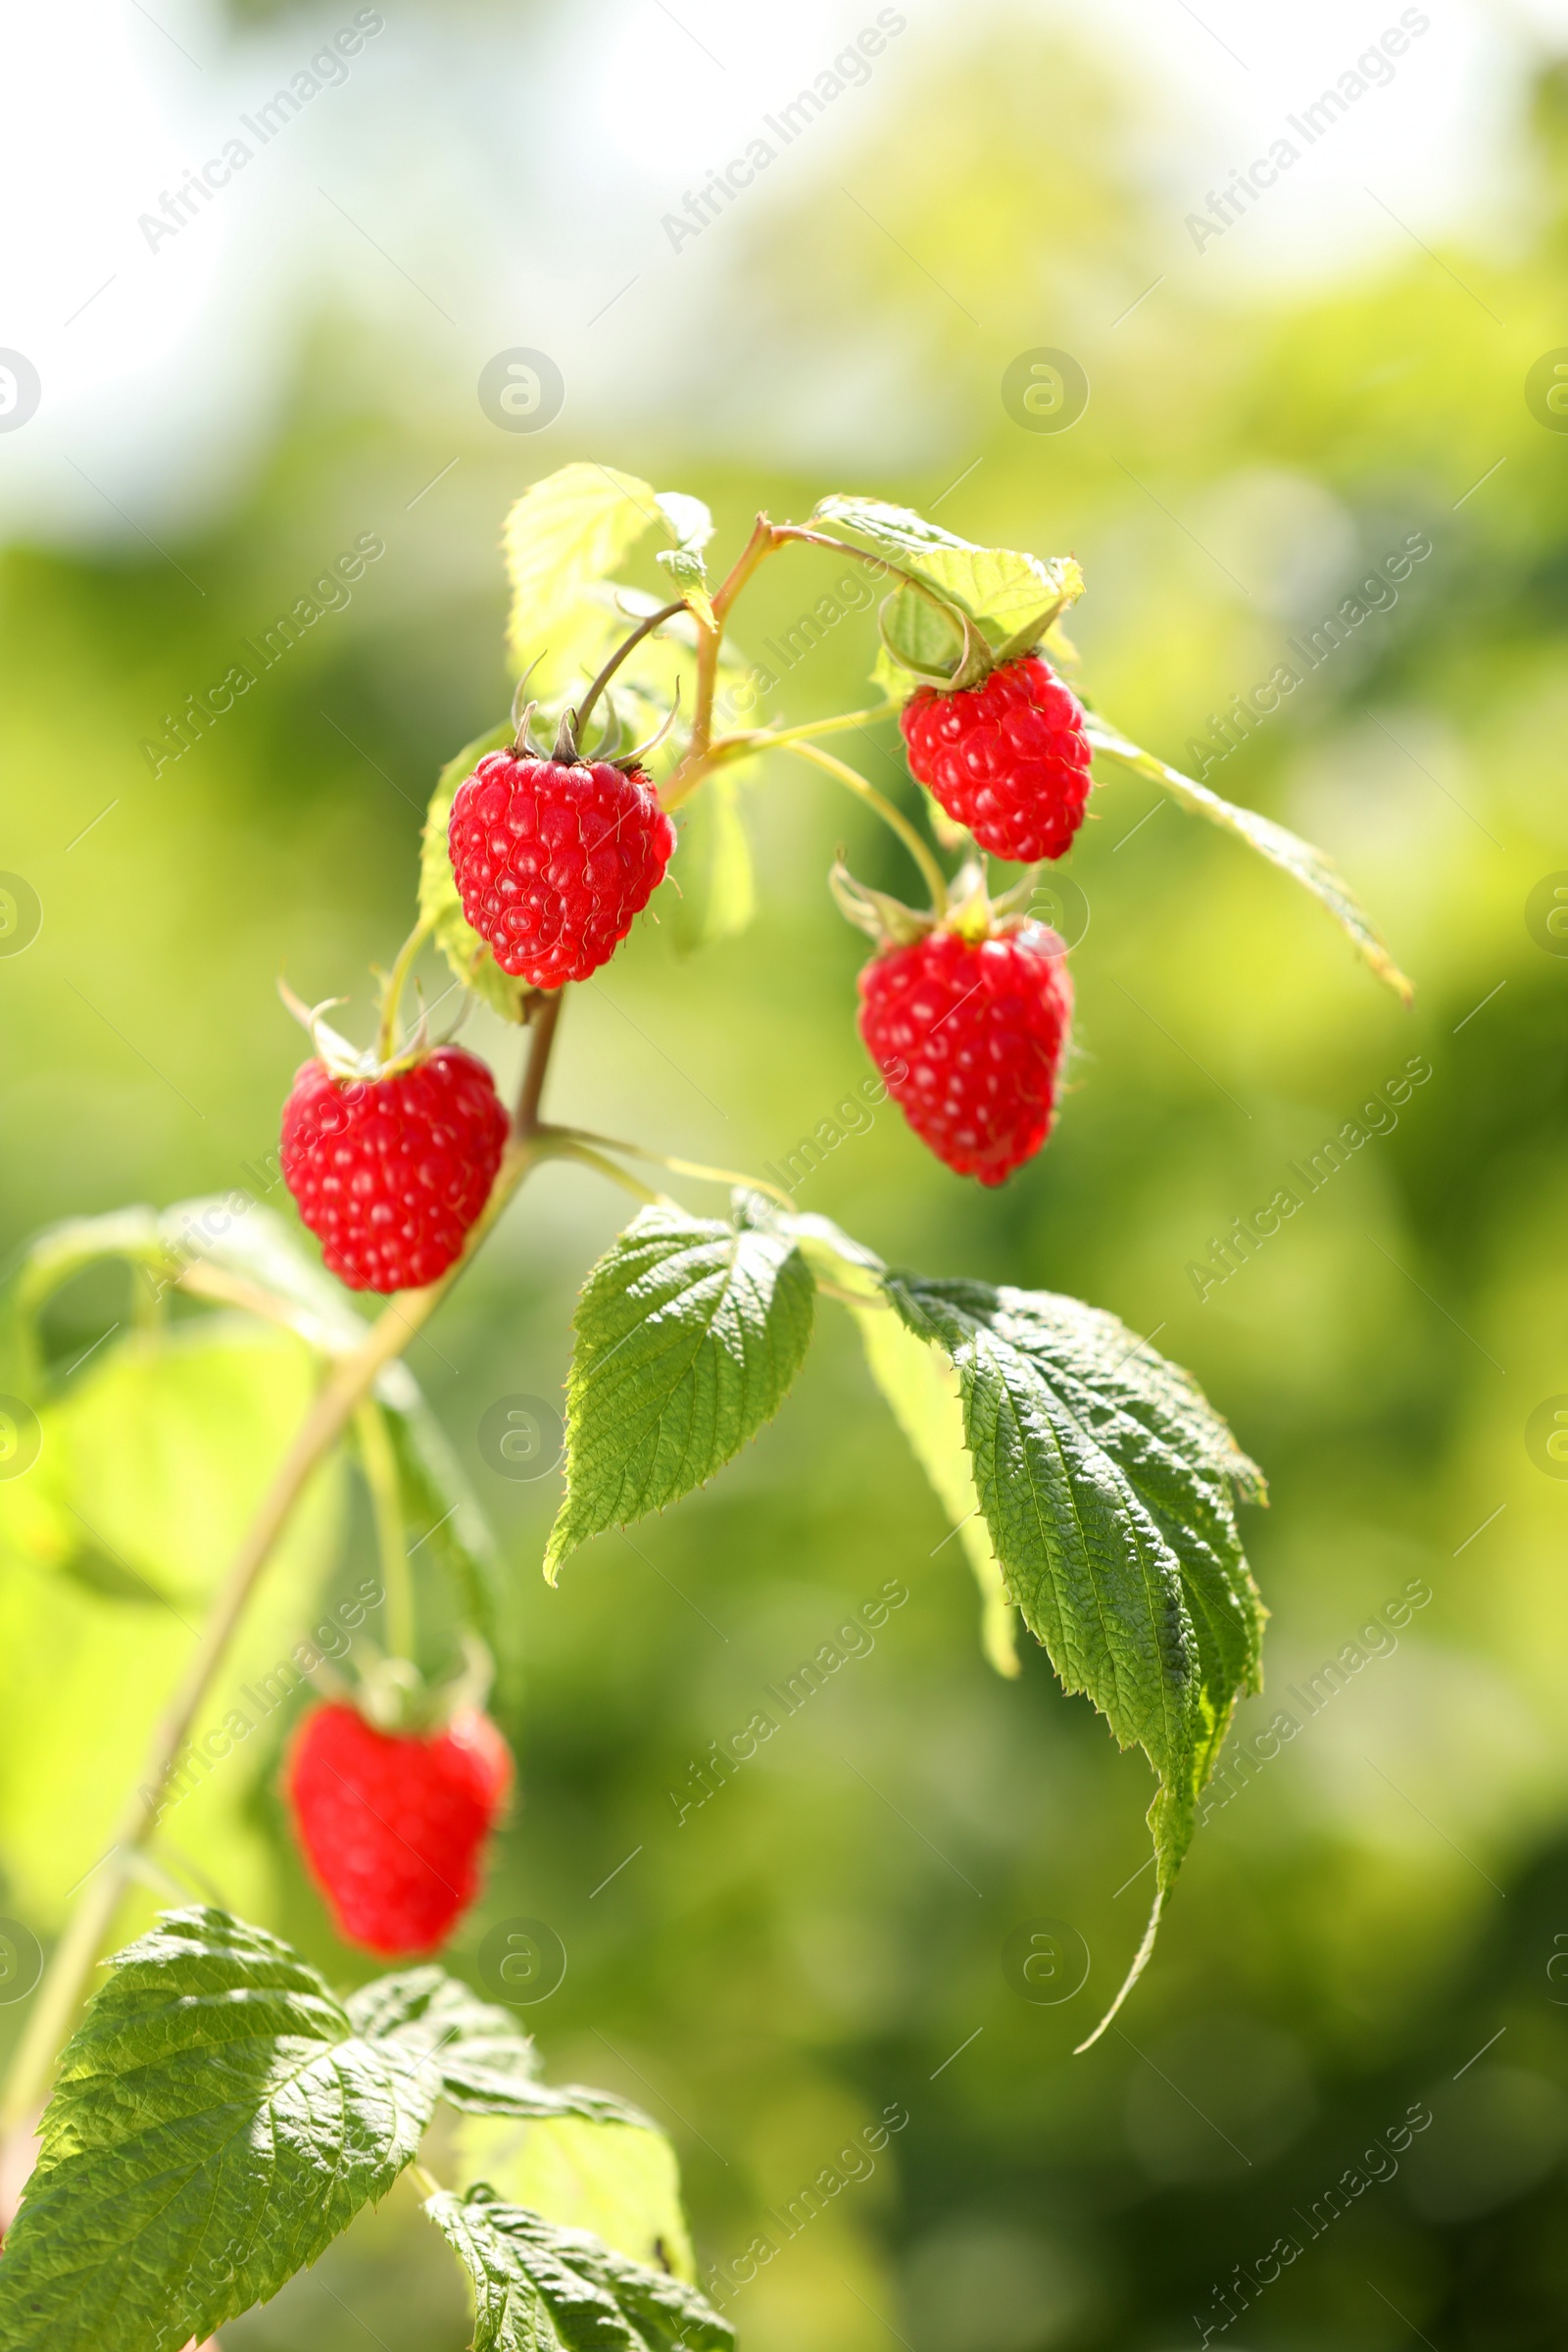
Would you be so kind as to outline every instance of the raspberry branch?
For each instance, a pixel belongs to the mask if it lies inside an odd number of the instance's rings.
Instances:
[[[510,1142],[487,1203],[467,1234],[461,1255],[438,1281],[392,1298],[355,1351],[334,1363],[230,1564],[184,1673],[154,1735],[141,1782],[124,1806],[111,1846],[88,1880],[37,1992],[26,2031],[15,2051],[0,2111],[0,2132],[26,2132],[45,2094],[57,2054],[74,2023],[124,1892],[158,1825],[163,1790],[184,1746],[240,1620],[309,1480],[342,1437],[383,1367],[401,1355],[461,1276],[534,1165],[562,1151],[537,1115],[561,1011],[560,994],[543,999],[532,1022],[531,1043]]]

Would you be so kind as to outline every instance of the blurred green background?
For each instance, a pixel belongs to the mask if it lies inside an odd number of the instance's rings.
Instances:
[[[1180,100],[1130,38],[1076,39],[1042,13],[912,33],[871,103],[673,258],[652,216],[581,276],[576,316],[644,261],[616,344],[564,351],[565,412],[533,437],[497,430],[471,390],[491,350],[549,339],[503,286],[490,342],[461,298],[517,225],[500,189],[541,101],[490,99],[469,180],[420,149],[415,74],[311,138],[381,143],[408,177],[400,227],[360,231],[419,283],[355,306],[299,282],[274,400],[242,451],[195,456],[189,511],[81,461],[134,526],[13,527],[1,564],[0,858],[42,901],[39,937],[0,964],[6,1245],[58,1216],[253,1184],[301,1049],[274,978],[368,1032],[369,979],[409,928],[421,808],[440,763],[504,710],[502,515],[526,483],[580,455],[708,498],[727,555],[759,507],[796,516],[834,487],[910,501],[973,539],[1079,556],[1090,589],[1074,619],[1086,689],[1123,728],[1173,760],[1411,532],[1433,555],[1209,780],[1330,850],[1418,983],[1406,1014],[1287,880],[1130,779],[1106,777],[1068,865],[1092,917],[1075,955],[1081,1058],[1049,1151],[996,1196],[950,1178],[884,1108],[799,1194],[899,1264],[1067,1291],[1111,1309],[1198,1376],[1274,1490],[1246,1527],[1272,1621],[1248,1735],[1416,1579],[1433,1597],[1196,1838],[1149,1974],[1112,2034],[1074,2059],[1142,1932],[1148,1780],[1032,1645],[1011,1685],[981,1660],[976,1592],[833,1303],[786,1409],[722,1479],[664,1518],[592,1545],[548,1592],[537,1569],[558,1482],[498,1477],[477,1433],[498,1397],[560,1398],[574,1288],[627,1206],[587,1173],[546,1168],[411,1360],[499,1530],[509,1570],[499,1715],[518,1753],[521,1794],[453,1965],[504,1920],[548,1921],[569,1955],[561,1989],[530,2013],[553,2076],[608,2082],[653,2109],[677,2141],[701,2260],[721,2265],[891,2103],[909,2121],[732,2304],[745,2352],[1171,2352],[1220,2322],[1213,2293],[1294,2229],[1307,2248],[1224,2337],[1246,2347],[1547,2347],[1568,2326],[1567,1483],[1526,1427],[1568,1384],[1568,960],[1531,895],[1568,864],[1563,764],[1568,441],[1524,395],[1527,372],[1567,336],[1568,78],[1541,54],[1508,121],[1505,215],[1438,241],[1380,231],[1313,269],[1249,266],[1184,230],[1198,179],[1169,166]],[[852,1012],[861,948],[823,888],[837,844],[867,881],[906,892],[902,852],[826,780],[778,761],[746,789],[760,905],[745,935],[682,957],[665,894],[605,976],[569,1003],[549,1104],[587,1125],[741,1169],[778,1160],[867,1074]],[[30,1562],[15,1540],[0,1592],[0,1905],[50,1943],[188,1640],[175,1608]],[[462,2345],[457,2280],[398,2195],[270,2308],[224,2332],[237,2348]],[[333,1940],[282,1828],[278,1729],[172,1825],[163,1866],[273,1924],[344,1982],[370,1972]],[[364,531],[387,553],[207,739],[154,777],[138,746]],[[1200,1301],[1186,1268],[1415,1054],[1433,1077],[1239,1275]],[[679,1822],[668,1791],[890,1577],[911,1597],[714,1802]],[[264,1659],[374,1564],[365,1511],[348,1486],[319,1494],[244,1651]],[[49,1336],[65,1383],[113,1380],[127,1294],[95,1276],[61,1295]],[[790,670],[771,707],[797,720],[864,701],[874,634],[858,616]],[[997,393],[1016,354],[1069,348],[1093,389],[1071,431],[1022,430]],[[1002,1964],[1011,1931],[1063,1921],[1088,1946],[1088,1983],[1058,2006],[1019,1998]],[[803,551],[766,567],[736,624],[745,649],[790,626],[842,568]],[[219,1394],[184,1400],[234,1452],[234,1515],[298,1410],[299,1367],[280,1352],[274,1425],[232,1430]],[[231,1536],[221,1496],[187,1495],[164,1558],[187,1618]],[[1416,2101],[1432,2124],[1319,2239],[1297,2222]],[[540,277],[581,267],[570,178],[529,195]],[[549,80],[568,20],[539,8],[508,35]],[[847,754],[913,807],[892,731]],[[516,1040],[481,1012],[465,1035],[510,1078]],[[466,14],[446,65],[478,79],[485,50]],[[318,23],[286,19],[269,55],[308,55]]]

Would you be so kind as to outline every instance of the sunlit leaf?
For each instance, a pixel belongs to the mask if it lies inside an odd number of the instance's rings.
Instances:
[[[730,2352],[734,2331],[691,2285],[627,2259],[585,2232],[562,2229],[539,2215],[503,2201],[482,2181],[460,2199],[444,2192],[429,2199],[425,2207],[469,2273],[475,2299],[474,2352]]]
[[[0,2260],[0,2349],[12,2352],[175,2352],[273,2293],[330,2244],[363,2206],[380,2198],[415,2155],[440,2087],[436,2068],[401,2040],[368,2040],[317,1974],[274,1937],[205,1907],[167,1914],[155,1931],[118,1955],[65,2054],[41,2130],[41,2154]]]
[[[658,492],[657,502],[661,516],[676,541],[674,548],[659,551],[655,561],[668,571],[698,616],[710,628],[716,625],[708,591],[708,574],[703,553],[712,535],[714,525],[709,509],[702,500],[679,492]]]
[[[504,529],[504,545],[513,597],[508,638],[512,659],[518,671],[539,659],[538,682],[543,685],[567,681],[586,589],[612,574],[645,531],[662,520],[653,488],[639,478],[590,463],[573,463],[529,487],[511,509]]]
[[[1086,712],[1086,730],[1095,751],[1112,759],[1160,785],[1183,807],[1239,837],[1307,889],[1334,916],[1375,974],[1408,1005],[1413,997],[1413,984],[1395,962],[1390,950],[1327,856],[1286,828],[1252,810],[1233,805],[1130,741],[1095,713]]]
[[[740,780],[732,767],[718,767],[687,807],[681,827],[680,885],[673,925],[677,945],[685,953],[745,931],[757,911],[755,870],[749,835],[740,811]]]
[[[927,521],[913,511],[866,498],[834,493],[818,503],[813,519],[851,530],[969,615],[994,651],[1010,656],[1036,643],[1084,589],[1081,569],[1072,557],[1043,559],[1022,551],[979,547]],[[921,666],[951,665],[959,648],[950,629],[944,634],[940,617],[907,588],[899,588],[885,624],[896,645]]]
[[[463,2187],[486,2180],[507,2199],[566,2228],[588,2230],[629,2258],[695,2282],[696,2265],[680,2195],[677,2159],[668,2138],[646,2119],[638,2124],[567,2113],[517,2122],[466,2113],[453,2136],[458,2180]]]
[[[975,1486],[1009,1594],[1047,1650],[1065,1690],[1088,1694],[1123,1744],[1143,1747],[1161,1784],[1150,1811],[1160,1897],[1172,1883],[1193,1832],[1198,1794],[1208,1778],[1240,1694],[1257,1689],[1263,1608],[1244,1555],[1234,1508],[1238,1498],[1262,1500],[1262,1479],[1188,1376],[1156,1355],[1113,1316],[1061,1295],[897,1274],[886,1291],[910,1331],[944,1348],[956,1367]]]

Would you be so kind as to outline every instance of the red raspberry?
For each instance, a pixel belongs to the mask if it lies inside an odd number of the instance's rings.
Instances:
[[[296,1735],[287,1769],[287,1792],[300,1844],[344,1938],[389,1957],[424,1953],[439,1945],[477,1895],[479,1851],[512,1784],[512,1759],[501,1734],[487,1717],[469,1708],[434,1735],[384,1734],[371,1726],[352,1705],[332,1702],[310,1713]]]
[[[949,815],[969,829],[982,849],[1020,863],[1061,857],[1081,824],[1090,786],[1091,754],[1079,702],[1041,658],[1031,656],[993,670],[981,685],[948,694],[920,686],[905,706],[901,719],[912,774],[931,790]]]
[[[487,1066],[462,1049],[446,1046],[389,1077],[374,1080],[335,1078],[319,1058],[302,1065],[282,1113],[281,1171],[306,1225],[321,1240],[326,1267],[352,1289],[389,1293],[432,1283],[453,1263],[489,1195],[506,1142],[508,1123]]]
[[[974,944],[947,929],[878,956],[859,975],[861,1037],[915,1134],[954,1171],[995,1187],[1043,1147],[1052,1125],[1057,1085],[1070,1028],[1073,995],[1062,940],[1047,926],[1031,923]]]
[[[568,764],[500,751],[486,756],[455,795],[449,825],[449,847],[464,912],[470,926],[488,942],[501,970],[547,990],[586,978],[608,960],[661,882],[675,846],[675,830],[641,770],[624,773],[609,762]]]

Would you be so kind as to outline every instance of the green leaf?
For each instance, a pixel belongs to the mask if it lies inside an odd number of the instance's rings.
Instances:
[[[1258,813],[1230,803],[1134,744],[1091,710],[1085,714],[1086,732],[1093,748],[1162,786],[1185,808],[1237,835],[1303,886],[1326,906],[1374,972],[1407,1004],[1413,1000],[1413,984],[1395,962],[1389,948],[1327,856],[1289,830]]]
[[[448,827],[452,805],[458,790],[486,753],[507,747],[513,740],[513,727],[505,722],[472,741],[443,767],[427,808],[421,839],[418,909],[455,975],[505,1019],[514,1022],[522,1020],[521,1004],[528,984],[500,971],[487,943],[468,925],[464,915],[448,850]]]
[[[352,1308],[342,1288],[301,1247],[297,1229],[246,1194],[237,1192],[178,1201],[160,1213],[156,1226],[170,1275],[189,1275],[187,1287],[201,1295],[201,1268],[211,1268],[255,1290],[255,1312],[273,1315],[328,1355],[359,1346],[366,1336],[366,1321]]]
[[[911,591],[901,587],[889,598],[882,614],[883,654],[887,661],[890,691],[895,695],[906,692],[911,681],[905,672],[952,671],[961,659],[963,651],[962,631],[945,612]]]
[[[1188,1376],[1151,1351],[1113,1316],[1059,1295],[907,1275],[889,1278],[888,1293],[910,1331],[945,1348],[957,1371],[976,1488],[1008,1591],[1069,1691],[1087,1693],[1122,1743],[1142,1745],[1161,1783],[1150,1812],[1160,1892],[1170,1886],[1192,1834],[1198,1794],[1209,1775],[1239,1695],[1258,1688],[1263,1607],[1243,1554],[1234,1500],[1264,1498],[1261,1478]]]
[[[532,2039],[522,2032],[508,2010],[485,2002],[438,1967],[426,1966],[378,1979],[350,1996],[345,2006],[356,2030],[372,2039],[397,2038],[415,2056],[426,2058],[440,2073],[442,2098],[466,2114],[520,2120],[572,2117],[594,2124],[625,2125],[654,2132],[652,2120],[612,2093],[578,2085],[548,2085],[536,2081],[537,2055]]]
[[[386,1366],[375,1382],[375,1397],[382,1408],[397,1469],[401,1504],[412,1550],[416,1548],[448,1576],[459,1595],[466,1623],[488,1643],[494,1646],[501,1579],[499,1547],[487,1518],[447,1437],[406,1365],[400,1361]]]
[[[292,1332],[227,1314],[143,1333],[101,1347],[59,1397],[38,1408],[43,1440],[38,1462],[26,1478],[0,1484],[0,1548],[29,1549],[21,1533],[35,1478],[74,1523],[73,1548],[94,1546],[121,1560],[150,1591],[172,1601],[197,1605],[211,1592],[309,1406],[318,1384],[318,1361]]]
[[[1016,1620],[977,1494],[965,1439],[958,1377],[942,1349],[914,1333],[885,1302],[851,1309],[859,1330],[870,1371],[948,1516],[952,1532],[970,1562],[982,1598],[982,1647],[991,1664],[1002,1676],[1017,1677]]]
[[[966,1445],[957,1378],[944,1350],[912,1333],[890,1307],[885,1289],[886,1266],[877,1255],[819,1213],[788,1213],[761,1197],[751,1196],[747,1204],[756,1223],[795,1240],[815,1276],[830,1284],[854,1316],[872,1375],[930,1483],[972,1568],[982,1598],[981,1648],[998,1673],[1017,1676],[1016,1620],[979,1505]]]
[[[474,2352],[727,2352],[735,2340],[732,2328],[694,2288],[670,2276],[626,2259],[585,2232],[560,2228],[537,2214],[504,2202],[482,2181],[469,2188],[462,2199],[444,2192],[429,2199],[425,2208],[452,2245],[471,2277],[476,2310]]]
[[[681,889],[674,919],[675,940],[682,953],[689,953],[744,931],[754,918],[756,906],[755,871],[749,836],[739,808],[739,779],[731,766],[720,766],[687,807],[681,827],[680,875]]]
[[[545,1568],[553,1583],[565,1556],[589,1537],[663,1507],[710,1479],[775,1412],[806,1352],[811,1329],[815,1286],[794,1242],[744,1223],[737,1227],[662,1206],[644,1209],[588,1275],[575,1317],[576,1341],[568,1383],[566,1491],[547,1546]]]
[[[633,2260],[695,2282],[696,2263],[680,2196],[677,2160],[667,2136],[645,2117],[637,2124],[571,2113],[515,2122],[468,2113],[456,2128],[453,2143],[457,2180],[463,2187],[482,2180],[494,2184],[505,2198],[566,2228],[588,2230]]]
[[[0,1867],[14,1902],[41,1932],[62,1915],[69,1891],[103,1854],[127,1786],[135,1787],[163,1700],[184,1672],[205,1605],[319,1390],[320,1357],[290,1331],[223,1314],[102,1345],[54,1399],[40,1400],[41,1452],[27,1475],[0,1482],[0,1656],[48,1659],[48,1673],[13,1675],[0,1718]],[[170,1836],[234,1905],[269,1902],[276,1864],[253,1799],[258,1779],[275,1765],[277,1737],[308,1666],[350,1646],[338,1622],[314,1647],[323,1579],[340,1544],[344,1478],[337,1454],[309,1482],[190,1734],[170,1797]]]
[[[416,2153],[440,2086],[435,2068],[396,2039],[367,2040],[318,1976],[279,1941],[214,1909],[166,1913],[156,1930],[118,1955],[66,2052],[42,2128],[41,2155],[0,2261],[0,2352],[174,2352],[270,2296],[338,2235],[363,2206],[382,2196]]]
[[[1084,590],[1081,568],[1070,556],[1044,560],[1023,551],[981,548],[933,524],[909,509],[853,495],[833,494],[819,502],[812,520],[835,523],[869,541],[878,552],[969,614],[994,651],[1011,657],[1038,642]],[[957,649],[950,634],[943,644],[938,614],[923,620],[913,611],[922,601],[906,588],[899,589],[885,623],[896,644],[934,648],[939,660],[919,666],[950,665]]]
[[[508,644],[519,671],[540,657],[539,676],[546,684],[566,682],[572,674],[571,659],[586,591],[612,571],[648,527],[663,520],[654,490],[637,477],[589,463],[573,463],[529,487],[511,509],[504,529],[504,546],[513,594]]]
[[[709,509],[702,500],[679,492],[660,492],[656,498],[661,516],[676,543],[673,549],[659,551],[655,561],[670,574],[691,608],[710,629],[717,626],[708,592],[708,575],[703,554],[715,528]]]

